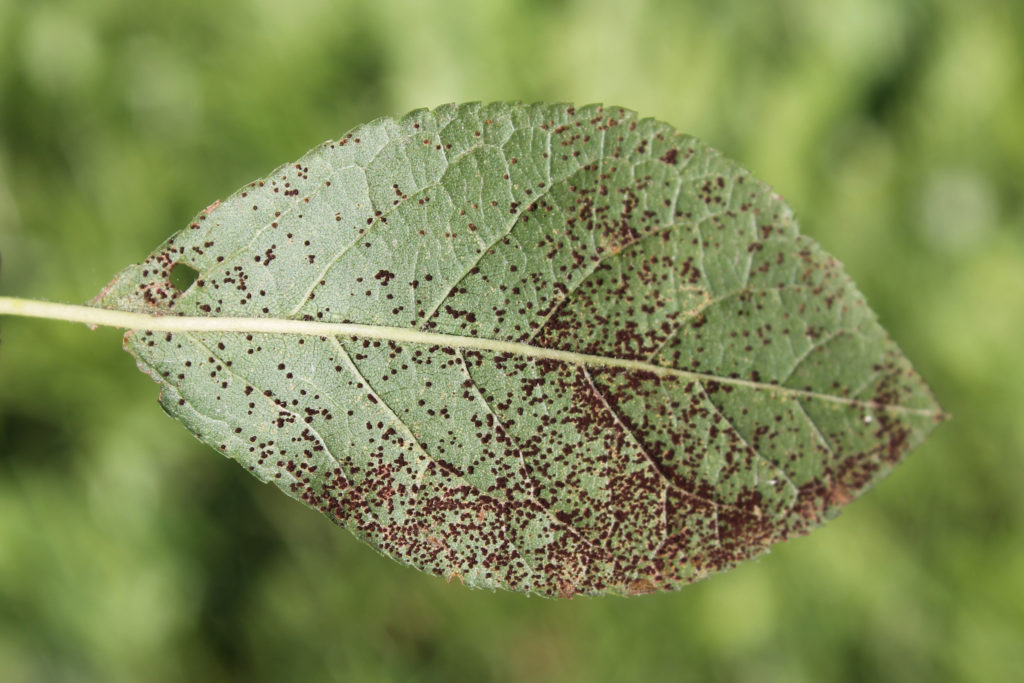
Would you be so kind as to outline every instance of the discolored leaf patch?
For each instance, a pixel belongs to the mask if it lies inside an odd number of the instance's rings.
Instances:
[[[889,472],[942,418],[939,407],[835,259],[799,233],[790,208],[764,184],[696,139],[627,110],[597,106],[469,104],[377,120],[323,145],[208,208],[141,263],[122,271],[93,303],[106,309],[238,319],[230,332],[129,332],[125,346],[162,387],[161,404],[201,439],[398,561],[474,586],[562,596],[605,593],[640,594],[677,587],[738,563],[823,522]],[[251,319],[306,322],[278,333],[248,329]]]

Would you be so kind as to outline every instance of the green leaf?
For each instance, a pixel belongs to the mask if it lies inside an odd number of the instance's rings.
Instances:
[[[125,346],[160,385],[162,406],[199,437],[256,475],[318,510],[397,561],[474,586],[562,596],[672,589],[730,566],[820,524],[890,471],[944,416],[836,260],[799,232],[791,211],[768,187],[700,141],[622,108],[471,103],[374,121],[316,149],[209,207],[142,262],[123,271],[93,303],[104,308],[157,314],[238,318],[232,332],[130,332]]]

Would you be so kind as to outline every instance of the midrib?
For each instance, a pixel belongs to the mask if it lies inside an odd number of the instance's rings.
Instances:
[[[940,411],[867,401],[778,385],[684,370],[657,365],[650,362],[547,348],[530,344],[478,337],[436,333],[407,328],[349,323],[339,323],[271,318],[164,316],[6,297],[0,297],[0,314],[59,320],[139,331],[249,333],[335,337],[342,336],[457,349],[475,350],[514,355],[541,360],[550,360],[583,366],[614,368],[649,373],[657,376],[743,387],[781,397],[814,400],[890,413],[937,417],[944,415]]]

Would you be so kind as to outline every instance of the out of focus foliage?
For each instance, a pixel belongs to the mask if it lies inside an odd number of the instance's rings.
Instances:
[[[386,561],[311,511],[301,508],[197,442],[157,408],[154,384],[133,370],[116,333],[42,321],[3,320],[0,364],[0,677],[10,681],[345,680],[657,681],[1024,680],[1024,379],[1024,40],[1024,4],[998,1],[789,0],[771,3],[566,0],[555,2],[332,2],[328,0],[128,3],[123,0],[0,1],[0,292],[74,302],[88,299],[124,264],[137,260],[209,202],[314,145],[370,118],[450,101],[509,99],[623,104],[698,135],[774,184],[799,213],[804,230],[837,255],[954,418],[880,486],[827,527],[740,569],[672,595],[559,602],[469,591]]]

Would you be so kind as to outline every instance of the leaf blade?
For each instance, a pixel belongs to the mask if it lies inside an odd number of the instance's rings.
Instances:
[[[927,435],[942,413],[838,263],[800,232],[786,203],[733,162],[664,124],[615,108],[493,104],[449,106],[362,125],[337,143],[327,143],[203,213],[142,264],[122,272],[96,302],[103,307],[171,314],[355,323],[374,333],[351,336],[214,333],[130,334],[126,346],[163,386],[162,405],[202,439],[402,562],[474,585],[562,595],[671,588],[729,566],[820,523],[871,485]],[[168,272],[180,262],[199,272],[197,283],[183,294],[168,286]]]

